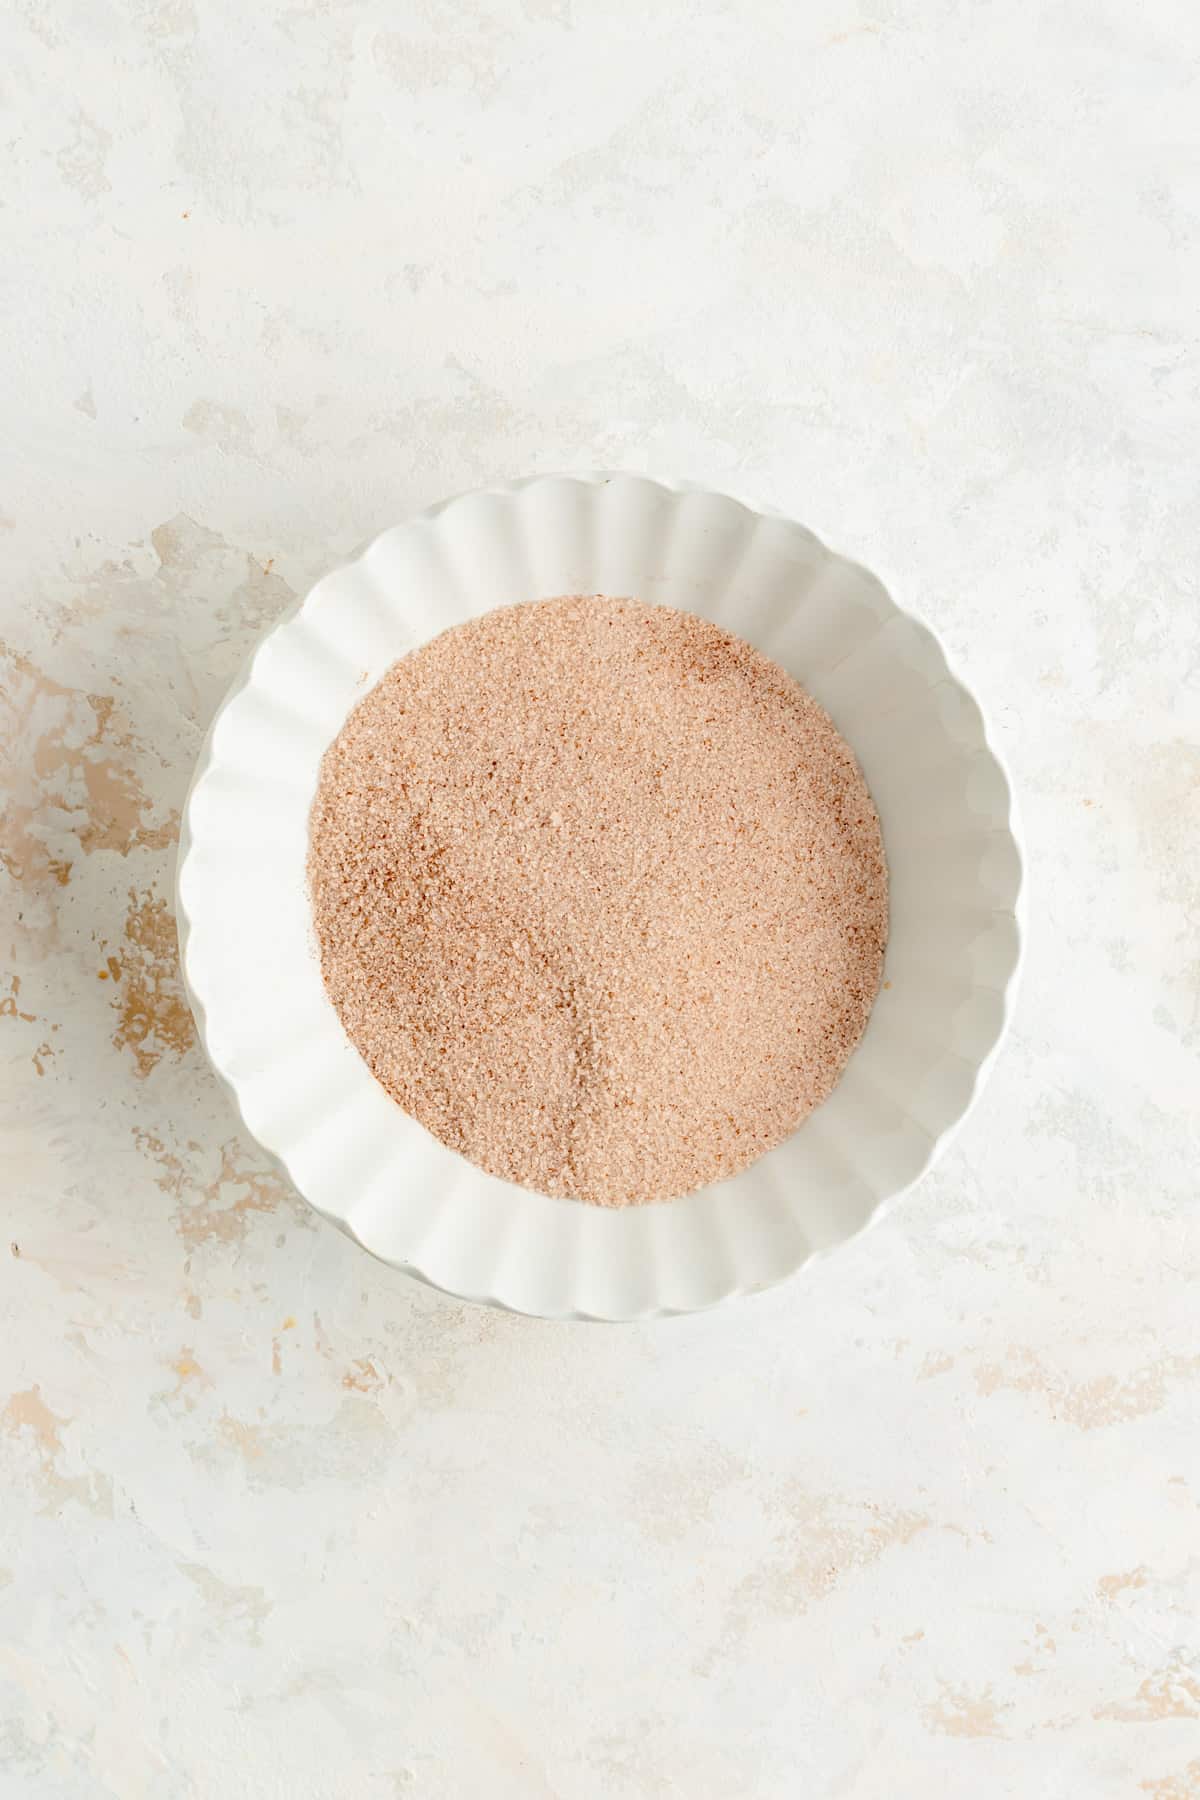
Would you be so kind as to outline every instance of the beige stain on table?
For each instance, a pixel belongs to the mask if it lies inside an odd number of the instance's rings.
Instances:
[[[74,1476],[61,1474],[58,1463],[64,1454],[62,1430],[73,1421],[53,1412],[43,1398],[38,1383],[29,1389],[12,1394],[0,1415],[0,1429],[18,1444],[25,1444],[32,1450],[34,1461],[33,1478],[46,1503],[45,1510],[56,1510],[69,1500],[75,1500],[98,1516],[111,1518],[113,1514],[112,1484],[107,1476],[96,1473]]]
[[[222,1629],[242,1630],[249,1644],[257,1645],[262,1643],[261,1627],[273,1609],[263,1588],[252,1585],[234,1585],[224,1581],[203,1565],[182,1561],[177,1566],[197,1590],[206,1615],[214,1615]]]
[[[275,570],[275,556],[262,560],[237,547],[187,514],[179,513],[150,532],[150,541],[160,565],[153,584],[174,600],[185,583],[199,579],[229,594],[226,602],[217,615],[240,632],[255,633],[274,623],[296,597],[294,589]],[[224,428],[217,408],[202,412],[192,408],[190,429]],[[225,421],[235,433],[250,429],[247,421],[239,418]]]
[[[182,988],[174,917],[164,901],[147,889],[140,894],[131,887],[121,950],[116,960],[118,970],[113,1004],[119,1019],[112,1036],[113,1047],[132,1051],[138,1077],[147,1077],[166,1053],[181,1058],[195,1043],[194,1022]]]
[[[7,994],[0,996],[0,1018],[11,1018],[24,1024],[38,1023],[38,1015],[31,1011],[25,1010],[20,1003],[21,979],[15,972],[9,978],[9,988]],[[30,1059],[38,1077],[43,1077],[56,1054],[56,1048],[47,1037],[32,1051]],[[51,1033],[56,1033],[60,1026],[56,1023],[50,1026]]]
[[[272,1338],[272,1373],[277,1376],[282,1373],[282,1335],[296,1329],[296,1320],[292,1315],[288,1315],[281,1324],[279,1334]]]
[[[837,1517],[831,1503],[816,1499],[807,1505],[799,1522],[803,1527],[792,1566],[785,1576],[785,1591],[801,1610],[836,1587],[849,1574],[873,1564],[888,1551],[907,1544],[933,1524],[928,1516],[910,1510],[884,1507],[869,1502],[846,1517]]]
[[[1124,1573],[1116,1573],[1100,1578],[1097,1583],[1097,1592],[1105,1598],[1111,1600],[1120,1592],[1129,1589],[1137,1589],[1145,1587],[1150,1571],[1144,1564],[1135,1569]]]
[[[213,1387],[212,1380],[197,1360],[192,1346],[184,1346],[169,1365],[176,1378],[176,1385],[167,1397],[170,1402],[180,1401],[189,1411],[197,1404],[198,1392]]]
[[[1034,1627],[1034,1642],[1032,1647],[1036,1655],[1053,1656],[1057,1651],[1056,1641],[1044,1624],[1037,1622]],[[1013,1673],[1025,1679],[1045,1673],[1049,1666],[1049,1662],[1035,1663],[1031,1655],[1013,1666]]]
[[[287,1183],[273,1171],[248,1163],[246,1148],[240,1139],[227,1140],[220,1148],[220,1166],[212,1180],[201,1184],[190,1175],[181,1157],[168,1148],[160,1137],[144,1128],[134,1128],[133,1135],[138,1150],[157,1167],[156,1185],[175,1201],[174,1223],[189,1255],[208,1243],[234,1247],[243,1243],[255,1217],[272,1213],[295,1197]],[[297,1208],[298,1221],[308,1215]]]
[[[1112,1701],[1094,1710],[1093,1717],[1132,1723],[1172,1719],[1200,1719],[1200,1677],[1191,1666],[1176,1662],[1144,1678],[1129,1701]]]
[[[379,1372],[371,1357],[355,1358],[353,1366],[342,1378],[342,1387],[366,1394],[372,1393],[384,1385],[386,1377]]]
[[[925,1707],[922,1715],[932,1729],[946,1736],[976,1738],[1005,1736],[1000,1717],[1001,1713],[1013,1710],[1009,1704],[998,1705],[992,1696],[992,1689],[989,1685],[977,1693],[943,1684],[943,1694],[940,1700]]]
[[[1156,1412],[1166,1404],[1172,1384],[1194,1378],[1200,1371],[1200,1356],[1172,1356],[1144,1365],[1123,1378],[1108,1374],[1086,1382],[1073,1382],[1056,1376],[1034,1352],[1024,1347],[1013,1348],[1004,1364],[983,1364],[974,1371],[978,1392],[986,1398],[1003,1391],[1041,1395],[1052,1403],[1052,1415],[1085,1431],[1118,1424]]]
[[[1177,1774],[1140,1782],[1140,1790],[1151,1796],[1151,1800],[1200,1800],[1200,1758],[1196,1758]]]
[[[207,1440],[188,1447],[198,1467],[223,1474],[236,1470],[250,1486],[263,1491],[279,1488],[298,1489],[329,1478],[365,1481],[381,1476],[396,1454],[395,1426],[374,1397],[355,1392],[343,1392],[333,1415],[301,1424],[272,1421],[261,1408],[257,1418],[241,1418],[224,1408]]]
[[[115,697],[71,687],[49,676],[30,659],[0,643],[0,656],[8,663],[0,695],[0,737],[11,771],[12,786],[0,823],[0,862],[15,882],[32,885],[67,885],[75,859],[58,848],[65,838],[74,838],[76,856],[107,850],[125,856],[135,849],[167,849],[178,836],[179,814],[172,812],[156,823],[151,820],[152,805],[136,769],[139,758],[147,754],[130,725],[124,722]]]
[[[114,612],[140,623],[180,617],[200,596],[207,617],[230,632],[247,649],[249,636],[275,620],[295,597],[295,591],[275,570],[276,557],[259,558],[186,513],[179,512],[150,531],[149,543],[158,560],[158,568],[144,573],[140,566],[141,541],[128,546],[129,553],[117,560],[111,558],[77,579],[75,596],[61,606],[55,643],[91,623],[112,618]],[[186,698],[182,709],[191,713]]]
[[[264,1455],[265,1447],[261,1430],[248,1422],[237,1419],[225,1411],[218,1422],[217,1439],[233,1450],[246,1462],[259,1461]]]
[[[9,992],[0,999],[0,1017],[11,1017],[27,1023],[36,1022],[36,1015],[21,1008],[19,1004],[19,998],[21,990],[21,978],[14,973],[9,979]]]
[[[739,1582],[732,1595],[719,1644],[709,1649],[695,1665],[697,1674],[710,1675],[717,1661],[745,1639],[757,1619],[800,1616],[846,1581],[933,1526],[932,1518],[912,1511],[801,1493],[788,1500],[788,1529],[778,1537],[775,1550]]]

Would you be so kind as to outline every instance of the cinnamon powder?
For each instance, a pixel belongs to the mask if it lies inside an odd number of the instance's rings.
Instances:
[[[887,875],[878,821],[857,763],[825,712],[786,672],[746,643],[691,614],[624,600],[576,596],[501,609],[449,631],[397,662],[353,712],[324,758],[311,818],[310,881],[324,984],[349,1036],[387,1092],[440,1139],[486,1170],[542,1192],[615,1206],[676,1196],[733,1173],[782,1140],[829,1094],[864,1028],[878,985],[887,930]]]

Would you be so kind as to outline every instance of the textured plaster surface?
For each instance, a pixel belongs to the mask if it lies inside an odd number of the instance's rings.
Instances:
[[[0,473],[0,963],[0,1795],[68,1800],[350,1796],[586,1800],[1092,1796],[1192,1800],[1200,1794],[1199,607],[1200,29],[1192,6],[671,0],[467,0],[467,4],[16,2],[0,25],[4,367]],[[580,464],[692,476],[784,508],[872,567],[935,626],[990,707],[1019,786],[1032,868],[1027,976],[1009,1048],[953,1152],[892,1217],[808,1277],[707,1317],[633,1329],[562,1328],[469,1309],[381,1269],[308,1214],[239,1131],[198,1050],[176,971],[170,885],[179,811],[206,721],[255,636],[315,577],[404,512],[483,481]]]

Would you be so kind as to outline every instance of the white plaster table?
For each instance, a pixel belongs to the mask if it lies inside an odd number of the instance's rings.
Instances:
[[[1200,1091],[1200,474],[1200,23],[1184,0],[1096,4],[501,0],[393,5],[272,0],[18,0],[3,19],[1,635],[4,639],[0,1025],[0,1796],[7,1800],[420,1796],[420,1800],[928,1800],[1185,1800],[1200,1794],[1200,1243],[1196,1101]],[[938,1172],[881,1226],[809,1277],[709,1316],[638,1329],[561,1328],[462,1307],[374,1265],[288,1193],[240,1134],[196,1047],[177,979],[170,900],[176,818],[205,723],[248,646],[294,595],[372,532],[451,491],[535,470],[597,465],[689,476],[779,505],[870,566],[934,625],[990,706],[1018,782],[1032,865],[1031,944],[1014,1034],[982,1102]]]

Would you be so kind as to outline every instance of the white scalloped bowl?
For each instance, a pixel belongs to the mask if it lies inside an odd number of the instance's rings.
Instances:
[[[458,1296],[550,1318],[629,1320],[689,1312],[774,1283],[854,1233],[921,1175],[966,1111],[1003,1032],[1019,959],[1021,866],[1009,787],[976,703],[949,671],[939,645],[866,571],[826,550],[806,529],[719,495],[631,475],[546,477],[456,498],[381,535],[354,562],[329,574],[261,643],[213,721],[183,814],[177,891],[182,967],[203,1043],[254,1137],[280,1164],[309,1203],[379,1258]],[[387,1097],[345,1035],[321,981],[305,878],[309,810],[323,753],[353,707],[397,658],[452,625],[505,604],[581,591],[631,596],[691,610],[748,639],[792,672],[829,712],[858,757],[878,809],[889,864],[891,916],[883,985],[864,1035],[833,1094],[789,1139],[738,1175],[677,1200],[615,1211],[537,1194],[488,1175],[442,1145]]]

